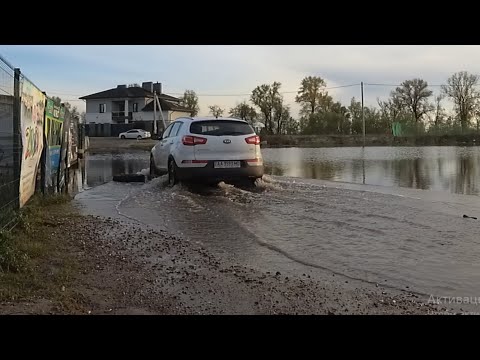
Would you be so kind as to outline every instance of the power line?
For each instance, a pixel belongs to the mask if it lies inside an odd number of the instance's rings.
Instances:
[[[250,96],[251,92],[247,93],[241,93],[219,94],[196,94],[197,96],[202,97],[211,97],[234,96]],[[323,88],[322,90],[328,90],[342,88],[357,86],[361,85],[359,83],[357,84],[353,84],[336,86]],[[83,95],[68,93],[57,91],[48,91],[47,93],[60,95],[83,96],[85,95]],[[298,93],[298,89],[294,91],[283,91],[278,93],[283,94]],[[168,94],[175,95],[184,95],[184,93],[173,92],[169,92]]]
[[[371,83],[364,83],[364,85],[372,86],[376,86],[395,87],[400,87],[404,85],[405,84],[389,84]],[[436,87],[447,86],[451,86],[447,84],[427,84],[428,87]],[[476,84],[472,86],[480,86],[480,84]]]
[[[236,94],[195,94],[200,97],[213,96],[219,97],[224,96],[247,96],[251,95],[251,91],[250,93]],[[345,85],[330,87],[323,88],[322,90],[329,90],[333,89],[350,87],[354,86],[358,86],[361,84],[348,84],[350,85]],[[298,93],[298,90],[293,91],[282,91],[278,93],[281,94]],[[169,94],[176,95],[183,95],[183,93],[171,93]]]

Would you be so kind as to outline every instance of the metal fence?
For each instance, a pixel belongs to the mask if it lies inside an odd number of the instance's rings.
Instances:
[[[71,180],[69,175],[70,167],[77,163],[77,153],[78,143],[84,143],[78,136],[78,117],[72,117],[67,109],[61,104],[55,105],[54,109],[59,110],[61,116],[53,115],[47,119],[46,104],[51,104],[52,100],[16,68],[0,56],[0,231],[11,230],[16,224],[16,213],[31,197],[35,192],[52,193],[67,192]],[[84,130],[79,135],[84,137]]]
[[[13,215],[15,211],[19,206],[20,159],[21,155],[21,143],[18,119],[18,95],[19,83],[15,79],[15,70],[10,64],[0,57],[0,230],[10,229],[15,225]]]

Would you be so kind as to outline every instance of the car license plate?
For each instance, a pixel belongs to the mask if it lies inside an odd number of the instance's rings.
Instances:
[[[215,161],[214,164],[214,168],[240,168],[240,161]]]

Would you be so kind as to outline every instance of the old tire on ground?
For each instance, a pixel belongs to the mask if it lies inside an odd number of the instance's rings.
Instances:
[[[168,162],[168,184],[171,188],[172,187],[179,182],[178,181],[176,173],[176,164],[173,158],[170,158]]]

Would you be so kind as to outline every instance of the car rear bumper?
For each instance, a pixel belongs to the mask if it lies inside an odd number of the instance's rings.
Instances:
[[[214,168],[213,161],[210,161],[205,167],[177,167],[177,178],[180,180],[193,180],[193,179],[213,181],[232,180],[246,178],[261,178],[264,174],[264,165],[250,166],[244,161],[241,162],[241,168],[232,168],[222,169]]]

